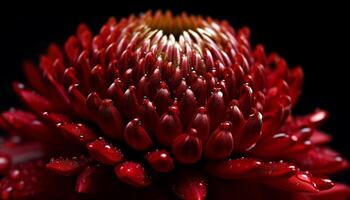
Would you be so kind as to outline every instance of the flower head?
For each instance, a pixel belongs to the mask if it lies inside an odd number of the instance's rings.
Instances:
[[[80,25],[75,35],[70,36],[62,48],[52,43],[45,54],[40,57],[39,68],[29,61],[23,66],[28,86],[18,82],[13,83],[14,90],[24,104],[25,109],[12,109],[1,114],[0,126],[9,134],[3,138],[0,150],[0,173],[4,175],[0,182],[0,199],[80,199],[85,197],[99,199],[115,197],[121,199],[169,199],[176,198],[188,200],[218,199],[345,199],[350,195],[347,186],[332,182],[328,177],[332,174],[348,168],[348,162],[337,153],[326,146],[331,137],[317,128],[329,117],[327,111],[317,110],[308,116],[296,117],[290,113],[301,92],[303,73],[300,67],[289,68],[286,61],[275,53],[266,54],[262,45],[250,47],[250,30],[246,27],[236,31],[226,22],[184,14],[176,16],[169,12],[150,12],[137,16],[131,16],[117,22],[113,17],[103,26],[98,34],[94,36],[85,24]]]

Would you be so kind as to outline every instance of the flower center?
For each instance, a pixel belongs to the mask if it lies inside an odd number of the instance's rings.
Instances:
[[[185,13],[180,14],[182,15],[173,15],[172,12],[168,11],[164,13],[160,11],[158,11],[153,16],[151,12],[144,14],[144,20],[149,28],[156,30],[162,30],[164,34],[168,35],[172,35],[176,38],[180,38],[178,37],[184,32],[182,31],[194,30],[194,31],[198,28],[204,27],[203,26],[203,18],[200,16],[188,15]]]

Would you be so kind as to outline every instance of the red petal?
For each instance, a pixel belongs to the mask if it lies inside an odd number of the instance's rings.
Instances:
[[[108,99],[104,99],[106,100],[103,100],[99,108],[99,118],[98,122],[101,128],[105,134],[112,138],[117,139],[122,138],[123,130],[123,122],[119,112],[115,106],[113,105],[113,101]]]
[[[25,163],[45,157],[47,153],[45,148],[40,144],[36,142],[28,143],[13,143],[15,142],[9,140],[8,142],[6,139],[4,145],[0,145],[0,157],[2,161],[2,172],[6,172],[5,170],[9,167],[17,166],[18,165],[22,163]]]
[[[87,117],[86,106],[85,107],[86,99],[85,97],[78,88],[80,86],[78,85],[71,85],[68,90],[68,94],[72,107],[81,118],[85,118]]]
[[[89,113],[91,116],[91,118],[97,121],[98,120],[98,116],[96,116],[96,113],[98,113],[99,108],[102,102],[101,98],[99,96],[96,92],[93,92],[89,94],[86,99],[86,107],[89,112]]]
[[[268,136],[270,136],[276,134],[280,130],[281,126],[282,119],[284,115],[284,108],[282,105],[278,104],[276,104],[275,106],[274,104],[274,109],[268,112],[264,112],[263,125],[262,131],[263,137]]]
[[[108,96],[115,102],[118,109],[120,109],[122,108],[123,96],[124,95],[123,88],[123,82],[118,78],[114,80],[114,81],[109,87],[107,91]]]
[[[127,183],[136,187],[143,187],[148,186],[151,182],[142,165],[139,164],[134,162],[125,162],[115,167],[115,172],[119,179]]]
[[[260,64],[255,64],[251,70],[254,87],[256,91],[260,91],[264,92],[265,91],[266,83],[266,77],[264,73],[265,73],[264,68],[264,66]]]
[[[123,96],[123,106],[122,111],[123,109],[123,115],[128,119],[130,119],[136,116],[138,107],[138,101],[136,95],[136,87],[134,86],[129,86],[129,87],[125,92]]]
[[[197,103],[196,98],[192,90],[188,88],[184,93],[180,101],[179,107],[180,111],[180,116],[181,122],[184,128],[186,129],[194,116],[195,112],[196,114],[197,107]]]
[[[59,123],[69,122],[72,120],[67,116],[62,114],[54,113],[43,112],[41,116],[43,119],[45,121],[51,124],[55,125]]]
[[[70,36],[66,42],[64,46],[65,53],[67,56],[69,60],[70,64],[75,64],[77,58],[80,51],[78,44],[79,45],[77,38],[73,36]]]
[[[316,145],[320,145],[329,143],[332,139],[332,136],[329,135],[323,132],[318,130],[314,130],[313,133],[310,138],[311,143]]]
[[[178,135],[181,134],[182,130],[181,122],[179,117],[178,108],[175,104],[174,106],[169,107],[169,111],[163,115],[160,119],[159,126],[159,130],[156,135],[158,141],[161,145],[170,146]]]
[[[205,147],[205,156],[210,159],[224,159],[230,156],[233,151],[234,146],[234,142],[233,137],[230,131],[232,126],[233,125],[229,122],[223,122],[211,135],[209,138]]]
[[[142,128],[141,121],[137,118],[134,119],[128,123],[124,131],[124,139],[127,144],[136,150],[143,151],[149,149],[151,146],[152,148],[153,143],[151,139],[148,134],[143,127]]]
[[[47,89],[45,85],[42,77],[41,72],[35,65],[30,62],[25,62],[23,66],[27,81],[28,81],[30,86],[40,93],[40,94],[45,95]]]
[[[283,133],[279,133],[274,135],[270,138],[265,138],[260,142],[258,142],[256,146],[251,151],[253,155],[258,155],[258,156],[271,158],[282,155],[293,144],[296,142],[287,134]]]
[[[194,94],[195,94],[198,104],[198,105],[203,106],[205,105],[207,95],[207,91],[206,80],[204,79],[200,76],[201,77],[198,77],[194,83],[193,83],[191,88],[192,88]]]
[[[290,95],[292,99],[293,105],[295,105],[301,92],[301,88],[302,90],[304,76],[303,71],[300,66],[295,68],[290,70],[289,73],[289,78],[288,76],[289,82],[288,80],[290,87]]]
[[[155,151],[154,151],[147,153],[145,157],[149,164],[154,170],[164,173],[169,172],[173,170],[175,166],[172,158],[169,153],[165,150],[157,150]]]
[[[93,131],[84,125],[79,123],[80,124],[72,123],[59,123],[56,125],[66,137],[72,139],[76,142],[82,145],[84,145],[95,140],[97,137]]]
[[[238,141],[241,136],[240,133],[242,126],[243,128],[244,123],[244,119],[243,115],[238,107],[238,106],[234,105],[236,104],[235,100],[233,100],[230,105],[226,112],[226,120],[231,122],[232,126],[232,130],[231,131],[235,141]]]
[[[281,189],[284,190],[296,192],[306,192],[315,193],[324,188],[324,184],[326,184],[330,181],[326,180],[322,180],[323,184],[320,184],[320,182],[317,185],[314,181],[313,177],[309,174],[300,171],[291,177],[287,179],[284,178],[280,179],[276,179],[266,180],[269,182],[265,182],[268,184],[272,186],[272,187],[276,187]],[[322,181],[320,179],[316,181]],[[322,187],[317,187],[320,186]]]
[[[159,117],[156,111],[156,109],[152,102],[147,99],[144,99],[142,104],[139,109],[139,115],[142,122],[147,132],[152,136],[154,136],[157,130],[159,121]]]
[[[46,143],[56,143],[60,141],[56,141],[57,138],[56,131],[42,122],[37,119],[36,116],[31,113],[18,110],[13,110],[6,112],[2,113],[2,117],[8,126],[7,128],[22,137],[27,138],[38,140],[38,141]]]
[[[98,190],[102,190],[103,192],[111,187],[113,187],[113,180],[111,180],[116,178],[113,176],[113,172],[106,168],[101,166],[87,166],[83,171],[78,177],[76,181],[75,190],[78,193],[87,193],[91,195],[98,192]]]
[[[236,179],[248,176],[250,173],[260,167],[262,163],[259,161],[253,159],[241,158],[243,159],[230,160],[218,162],[207,163],[205,166],[206,171],[210,174],[224,179]]]
[[[9,172],[6,176],[1,179],[0,184],[0,198],[5,200],[20,199],[64,199],[70,194],[72,186],[70,179],[50,173],[46,170],[42,161],[37,161],[33,162],[28,162],[24,164],[18,166]]]
[[[48,56],[53,60],[60,59],[58,60],[63,60],[63,55],[61,51],[59,46],[57,44],[53,43],[51,43],[50,46],[49,45],[47,52],[48,50]]]
[[[68,158],[63,158],[51,159],[49,163],[46,166],[49,170],[62,175],[68,176],[75,175],[82,171],[87,165],[89,162],[89,160],[83,156],[79,156],[81,157],[74,157],[70,159]]]
[[[245,84],[241,87],[240,92],[240,96],[239,100],[238,105],[240,109],[244,115],[244,116],[248,116],[251,111],[251,110],[253,107],[254,97],[252,88],[250,87],[246,84]]]
[[[184,200],[203,200],[206,198],[207,194],[207,182],[203,177],[193,173],[183,173],[179,174],[175,179],[173,185],[172,183],[172,188],[177,197]]]
[[[67,88],[71,85],[78,84],[79,82],[79,81],[76,74],[76,70],[72,67],[69,68],[68,68],[64,71],[63,78],[63,84],[65,88]]]
[[[301,152],[297,154],[293,155],[291,155],[291,159],[295,162],[302,168],[312,171],[313,173],[320,174],[332,174],[343,170],[348,168],[350,166],[349,165],[348,161],[343,158],[336,152],[328,148],[324,147],[315,147],[313,148],[312,148],[306,152]]]
[[[206,142],[209,136],[210,126],[209,118],[207,114],[206,115],[206,110],[204,107],[200,107],[198,110],[198,112],[194,117],[189,127],[197,130],[197,135],[201,140],[203,143]]]
[[[325,190],[318,193],[313,194],[309,194],[307,195],[310,199],[315,200],[328,200],[332,199],[343,200],[348,200],[350,197],[350,188],[346,185],[338,183],[336,183],[334,187],[328,190]]]
[[[50,102],[44,97],[34,92],[24,88],[24,85],[20,83],[15,82],[13,85],[14,90],[21,99],[26,105],[28,108],[36,112],[36,113],[40,113],[46,111],[51,111],[54,109]]]
[[[213,96],[209,97],[208,102],[206,107],[209,115],[210,121],[210,129],[213,130],[218,126],[221,121],[223,114],[225,110],[225,107],[223,94],[221,91],[217,90],[215,90],[212,95]]]
[[[239,150],[244,151],[248,150],[254,147],[257,141],[260,137],[261,136],[262,122],[262,115],[260,112],[256,111],[255,113],[249,116],[249,118],[241,131],[238,146],[239,146]]]
[[[270,162],[266,163],[263,163],[259,169],[258,171],[257,169],[256,176],[259,178],[263,181],[265,181],[269,179],[280,178],[287,178],[294,175],[297,171],[297,168],[293,165],[288,163],[282,162]]]
[[[105,142],[105,140],[101,139],[97,139],[87,145],[87,148],[92,158],[104,164],[109,165],[113,165],[118,163],[122,161],[124,157],[120,149],[117,148]]]
[[[177,136],[172,145],[172,153],[173,153],[176,160],[181,163],[186,164],[196,163],[201,158],[202,152],[202,144],[199,138],[193,135],[187,134],[182,134],[178,136]]]
[[[63,60],[57,59],[53,59],[52,68],[53,73],[52,76],[60,83],[62,83],[63,79],[64,72],[66,68],[63,62]]]
[[[165,83],[164,82],[160,85],[160,89],[158,90],[156,95],[154,99],[154,104],[155,104],[157,109],[157,113],[161,116],[162,115],[167,111],[169,106],[173,103],[172,100],[171,94],[167,87]]]
[[[52,76],[48,75],[47,75],[43,77],[44,82],[47,89],[48,94],[52,103],[57,107],[63,110],[67,110],[67,108],[70,108],[69,104],[70,102],[67,94],[65,90],[62,85],[57,82]]]

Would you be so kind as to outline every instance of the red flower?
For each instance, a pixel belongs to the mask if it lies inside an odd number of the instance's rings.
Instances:
[[[329,117],[327,111],[317,110],[308,116],[296,117],[290,113],[300,94],[303,80],[303,73],[300,67],[289,69],[286,61],[275,53],[266,55],[262,44],[252,48],[249,42],[250,33],[248,28],[243,28],[236,32],[227,22],[183,14],[175,17],[170,12],[148,13],[136,17],[132,16],[117,22],[112,17],[94,37],[85,24],[79,26],[75,35],[69,37],[62,49],[53,43],[45,54],[40,57],[39,68],[29,62],[23,67],[29,87],[15,81],[13,88],[28,110],[12,109],[1,114],[0,125],[8,134],[2,137],[0,153],[0,172],[3,176],[0,182],[0,199],[183,199],[187,200],[218,199],[348,199],[350,192],[348,186],[333,182],[327,177],[348,167],[348,162],[337,153],[326,146],[331,137],[317,128]]]

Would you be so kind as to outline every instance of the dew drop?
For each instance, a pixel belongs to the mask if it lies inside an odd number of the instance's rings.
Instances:
[[[24,84],[20,83],[16,86],[20,89],[24,89],[25,88]]]
[[[339,156],[337,156],[336,158],[335,156],[335,161],[338,162],[342,162],[343,160],[343,158]]]
[[[10,187],[6,188],[6,189],[2,191],[1,196],[2,199],[5,200],[9,200],[11,196],[11,193],[13,189],[12,187]]]
[[[19,179],[20,175],[20,171],[18,170],[12,170],[10,173],[10,177],[12,180],[16,180]]]
[[[25,182],[23,181],[21,181],[15,184],[15,189],[18,190],[23,190],[25,185]]]

